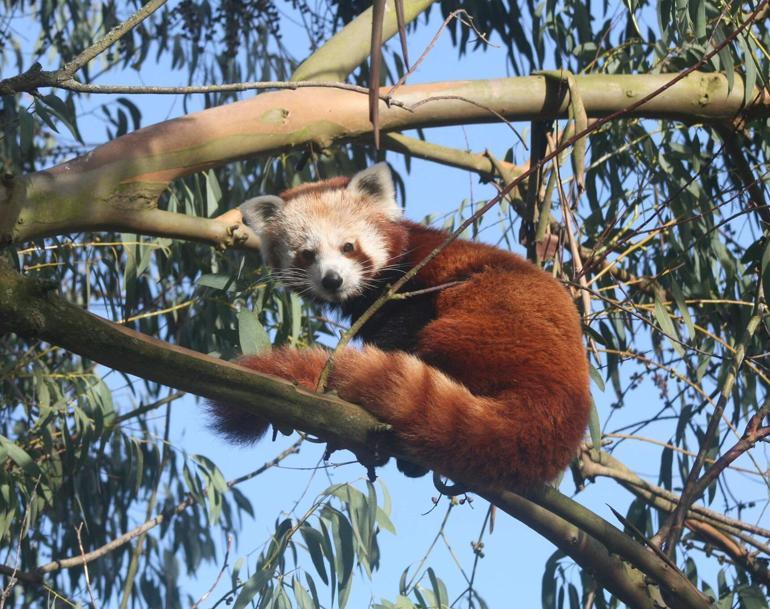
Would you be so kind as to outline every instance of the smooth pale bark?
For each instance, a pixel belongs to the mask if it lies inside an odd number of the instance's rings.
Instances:
[[[319,149],[371,133],[366,95],[354,91],[326,88],[307,88],[273,92],[147,127],[107,143],[84,156],[42,172],[9,181],[0,192],[0,240],[18,242],[37,237],[86,230],[122,230],[197,239],[192,224],[183,231],[159,224],[158,217],[142,213],[155,208],[158,197],[171,180],[251,155],[270,153],[311,145]],[[446,82],[399,87],[390,106],[381,101],[380,123],[383,131],[397,131],[410,128],[565,116],[568,103],[543,75],[493,80]],[[733,117],[743,107],[743,89],[739,77],[730,93],[723,75],[692,73],[627,116],[681,119],[692,122]],[[673,75],[591,75],[574,77],[589,117],[606,116],[665,86]],[[770,114],[770,95],[759,95],[747,114],[764,115]],[[202,229],[200,240],[209,240]]]
[[[296,69],[291,80],[296,81],[342,81],[369,56],[371,47],[372,7],[363,12],[316,51]],[[389,0],[386,4],[382,30],[382,39],[387,40],[398,32],[394,0]],[[406,0],[404,4],[404,20],[406,25],[414,20],[432,4],[434,0]]]

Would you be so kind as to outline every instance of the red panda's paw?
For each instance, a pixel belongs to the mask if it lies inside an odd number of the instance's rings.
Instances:
[[[317,348],[299,349],[284,347],[260,354],[242,356],[236,360],[237,364],[255,371],[276,376],[294,382],[311,391],[315,390],[321,373],[329,355],[327,351]]]

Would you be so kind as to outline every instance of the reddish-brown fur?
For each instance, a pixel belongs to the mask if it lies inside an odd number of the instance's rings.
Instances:
[[[416,352],[383,351],[373,346],[344,349],[338,356],[328,386],[344,399],[361,405],[383,421],[390,423],[422,463],[459,481],[519,487],[555,478],[572,459],[586,427],[590,405],[587,364],[578,314],[567,292],[555,279],[520,257],[491,246],[460,240],[454,242],[417,275],[420,283],[428,287],[459,280],[463,283],[442,290],[435,299],[435,318],[419,330]],[[263,355],[243,357],[238,362],[251,369],[296,381],[312,391],[329,353],[320,349],[299,350],[284,348]],[[445,239],[447,234],[406,221],[383,222],[382,229],[392,236],[393,256],[411,268]],[[221,417],[237,417],[232,408],[214,405]],[[263,433],[265,423],[253,427],[254,436]],[[345,186],[342,180],[333,187]]]

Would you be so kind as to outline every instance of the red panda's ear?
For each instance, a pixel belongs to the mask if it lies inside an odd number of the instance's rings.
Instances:
[[[259,234],[265,223],[269,222],[283,207],[285,203],[280,197],[272,195],[263,195],[247,200],[239,206],[244,223]]]
[[[391,171],[384,161],[359,172],[352,177],[348,186],[347,190],[359,196],[368,204],[376,206],[389,217],[394,219],[400,216],[401,210],[395,200],[395,190]]]

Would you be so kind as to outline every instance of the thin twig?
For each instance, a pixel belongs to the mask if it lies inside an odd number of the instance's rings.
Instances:
[[[676,509],[666,520],[654,538],[660,542],[665,541],[665,550],[671,555],[681,536],[682,527],[688,508],[700,495],[705,489],[710,481],[703,485],[703,478],[699,479],[700,473],[705,461],[707,453],[710,449],[716,436],[723,413],[744,360],[746,349],[766,312],[766,306],[760,301],[761,289],[761,279],[758,283],[757,303],[753,314],[736,349],[729,371],[722,385],[720,396],[712,414],[704,436],[700,443],[700,449],[684,484],[681,500]]]
[[[400,300],[432,293],[451,287],[465,283],[465,281],[458,280],[460,281],[452,281],[431,287],[413,291],[394,294],[392,298],[394,300]]]
[[[405,586],[405,591],[406,593],[418,583],[420,578],[419,576],[425,563],[439,540],[446,524],[452,511],[455,506],[455,502],[450,499],[449,504],[438,530],[434,538],[418,564],[410,579]]]
[[[93,609],[97,607],[93,593],[88,570],[88,562],[83,559],[83,567],[86,586],[89,596],[91,605]],[[78,545],[82,557],[84,557],[85,553],[82,541],[81,534],[82,528],[84,523],[82,522],[75,528]]]
[[[412,75],[427,57],[438,42],[442,34],[450,22],[455,19],[474,30],[485,43],[490,44],[485,35],[477,30],[472,18],[465,9],[458,9],[453,11],[448,15],[415,63],[410,69],[406,60],[407,71],[391,88],[387,94],[394,95],[398,88],[405,83],[408,77]],[[468,21],[464,21],[460,16],[464,16]]]
[[[165,4],[167,0],[151,0],[145,4],[130,17],[121,23],[112,28],[104,37],[87,48],[70,61],[65,64],[61,71],[66,75],[71,76],[97,56],[106,50],[148,17]]]
[[[587,280],[583,271],[583,265],[579,250],[579,246],[572,223],[571,211],[571,207],[568,203],[563,188],[560,173],[558,158],[557,156],[554,161],[554,170],[556,173],[556,183],[558,190],[567,237],[573,263],[573,274],[581,288],[580,292],[583,306],[583,317],[587,324],[589,318],[592,310],[591,303],[591,294],[586,288],[588,287]]]
[[[48,573],[80,566],[87,562],[91,562],[108,554],[166,521],[181,513],[197,502],[193,494],[189,494],[175,506],[162,512],[152,519],[147,521],[104,545],[90,552],[63,559],[54,560],[39,567],[30,572],[21,572],[7,565],[0,565],[0,574],[7,574],[16,573],[20,582],[32,584],[40,584],[42,575]],[[277,465],[289,456],[299,451],[300,439],[292,445],[254,471],[227,482],[228,489],[263,473],[267,470]]]
[[[143,405],[119,416],[115,418],[115,423],[119,424],[136,417],[161,407],[185,396],[187,392],[179,391],[170,394],[167,396],[149,404]]]
[[[229,562],[229,555],[231,550],[233,539],[232,535],[228,534],[227,537],[227,544],[226,551],[222,567],[219,572],[212,585],[196,602],[191,605],[190,609],[195,609],[202,603],[206,601],[216,588],[220,582],[221,578],[228,566]]]

